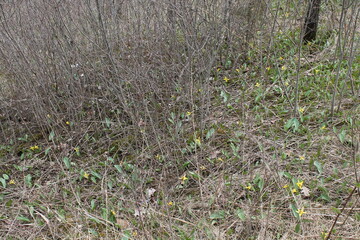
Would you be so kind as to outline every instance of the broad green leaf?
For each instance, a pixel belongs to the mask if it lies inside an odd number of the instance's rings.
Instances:
[[[85,172],[82,168],[79,173],[79,178],[80,180],[84,177],[85,173]]]
[[[49,135],[49,141],[53,141],[53,140],[55,136],[55,132],[52,130]]]
[[[128,163],[124,163],[123,166],[125,170],[125,171],[132,172],[135,168],[136,167],[132,164]]]
[[[336,135],[337,132],[337,129],[334,125],[333,130],[333,131]]]
[[[294,118],[294,124],[293,122],[294,129],[293,130],[294,132],[299,130],[300,123],[297,118]]]
[[[119,165],[114,165],[114,166],[117,170],[119,173],[123,173],[123,170],[121,166]]]
[[[210,215],[210,219],[216,220],[214,219],[224,219],[225,217],[225,211],[222,210],[220,211],[215,212]]]
[[[11,200],[7,201],[5,205],[7,207],[11,207],[13,202],[12,198]]]
[[[279,173],[280,176],[284,176],[289,179],[292,179],[293,177],[290,173],[282,171],[280,172]]]
[[[95,230],[91,228],[89,228],[88,231],[89,233],[95,236],[99,236],[98,232]]]
[[[201,179],[200,178],[200,177],[196,172],[190,171],[188,172],[191,177],[197,180]]]
[[[65,222],[66,221],[66,217],[65,210],[61,208],[57,211],[55,211],[55,212],[58,216],[62,222]]]
[[[91,174],[96,177],[96,178],[101,179],[102,177],[100,174],[94,171],[91,171]]]
[[[289,130],[292,126],[293,124],[294,119],[289,119],[285,125],[284,128],[285,131]]]
[[[240,146],[236,145],[233,143],[231,143],[230,146],[233,152],[233,155],[237,157],[240,157],[238,154]]]
[[[94,199],[92,199],[90,203],[91,205],[91,210],[94,210],[96,206],[96,200]]]
[[[320,162],[316,161],[315,160],[314,165],[317,169],[320,174],[324,173],[323,172],[322,164]]]
[[[32,218],[33,217],[34,219],[34,211],[35,211],[33,206],[30,206],[29,208],[29,212]]]
[[[215,133],[215,129],[213,128],[212,128],[207,132],[206,137],[206,139],[210,139],[213,135]]]
[[[342,130],[340,134],[338,134],[339,139],[341,143],[344,143],[346,134],[346,131],[344,130]]]
[[[51,147],[48,147],[45,151],[45,155],[49,155],[48,154],[51,149]]]
[[[63,159],[64,165],[65,163],[66,168],[70,169],[71,165],[70,160],[68,157],[64,157]]]
[[[105,123],[107,128],[110,128],[111,124],[111,120],[110,119],[106,117],[105,119]]]
[[[101,208],[101,214],[104,219],[108,219],[108,210],[105,208]]]
[[[224,103],[228,101],[230,97],[230,94],[223,90],[222,90],[220,94],[220,95],[223,99],[223,101]]]
[[[116,216],[114,214],[110,213],[108,217],[108,220],[113,223],[116,223]]]
[[[17,215],[16,220],[27,222],[31,222],[32,221],[28,218],[21,215],[19,216],[18,217]]]
[[[184,167],[182,168],[187,168],[189,164],[190,166],[191,162],[192,161],[186,161],[182,166]]]
[[[173,124],[175,124],[175,121],[176,117],[174,112],[171,112],[170,116],[172,117],[167,119],[169,120],[168,121]]]
[[[28,187],[32,187],[32,178],[31,174],[29,174],[25,176],[25,182]]]
[[[225,68],[227,68],[227,69],[231,67],[232,63],[232,61],[231,60],[227,60],[225,64]]]
[[[244,212],[241,208],[238,208],[236,211],[236,213],[239,218],[240,219],[244,221],[245,219],[246,221],[246,216]]]
[[[7,184],[6,185],[6,180],[4,178],[0,178],[0,182],[2,183],[3,188],[6,188]]]
[[[95,177],[93,176],[91,176],[90,179],[93,183],[97,183],[97,181]]]
[[[131,232],[130,232],[126,230],[126,231],[123,232],[123,236],[122,236],[121,240],[128,240],[132,239],[132,235]]]
[[[103,223],[102,222],[101,220],[93,216],[89,216],[89,219],[99,224]]]
[[[224,219],[226,215],[225,211],[223,210],[219,210],[221,211],[217,211],[213,213],[210,215],[210,219]]]
[[[295,132],[299,130],[300,123],[298,119],[296,118],[291,118],[293,119],[289,119],[285,125],[284,127],[285,131],[289,130],[291,127],[293,130],[293,132]]]
[[[259,188],[261,192],[262,191],[264,186],[264,180],[261,176],[260,178],[257,185],[258,185]]]
[[[259,93],[255,98],[255,102],[257,103],[261,100],[263,95],[261,94],[263,93]]]
[[[290,204],[290,209],[291,209],[294,216],[295,217],[299,219],[299,214],[297,213],[298,209],[294,204]]]
[[[107,184],[109,189],[112,190],[113,186],[113,182],[110,180],[109,179]]]
[[[298,233],[300,232],[301,228],[300,223],[298,223],[295,227],[295,232]]]
[[[328,194],[326,193],[322,193],[319,198],[328,202],[332,201],[331,200]]]

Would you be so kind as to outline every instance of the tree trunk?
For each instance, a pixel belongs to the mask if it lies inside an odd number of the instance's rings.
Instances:
[[[307,43],[312,41],[316,39],[317,28],[319,19],[319,14],[320,10],[321,0],[309,0],[309,3],[304,25],[304,32],[303,39],[304,43]]]

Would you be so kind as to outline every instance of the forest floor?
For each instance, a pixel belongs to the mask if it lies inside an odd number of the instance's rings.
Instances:
[[[299,60],[295,49],[288,45],[286,33],[279,33],[274,47],[283,50],[271,56],[265,65],[260,65],[256,47],[249,51],[246,63],[238,66],[219,65],[214,67],[207,91],[210,103],[203,123],[207,126],[201,134],[193,129],[199,128],[195,120],[199,117],[199,109],[193,108],[170,114],[164,125],[173,135],[159,143],[150,142],[139,145],[137,139],[152,126],[147,122],[138,121],[139,135],[112,135],[118,124],[110,118],[99,122],[104,127],[98,132],[87,132],[78,144],[71,143],[72,134],[81,123],[66,121],[67,135],[59,136],[51,132],[46,137],[36,133],[26,133],[26,122],[22,123],[25,135],[0,143],[0,237],[4,239],[326,239],[331,230],[331,239],[359,239],[360,233],[359,151],[360,125],[360,100],[359,96],[360,54],[355,55],[354,61],[330,59],[332,49],[325,41],[337,41],[330,38],[321,43],[312,43],[302,47],[302,56]],[[171,157],[159,149],[158,145],[172,146],[180,142],[181,146],[173,146],[175,152]],[[1,119],[3,126],[2,131],[10,136],[12,123],[10,119]],[[180,88],[177,95],[170,97],[173,105],[182,100],[182,93]],[[190,129],[189,134],[181,134],[182,129]],[[202,94],[203,89],[196,89],[196,94]]]

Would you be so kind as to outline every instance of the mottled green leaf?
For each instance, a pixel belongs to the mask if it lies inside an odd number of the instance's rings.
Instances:
[[[223,210],[219,210],[221,211],[217,211],[213,213],[210,215],[210,219],[224,219],[226,215],[225,211]]]
[[[317,169],[320,174],[324,173],[323,172],[322,164],[320,162],[316,161],[315,160],[314,165]]]
[[[241,208],[239,208],[236,210],[236,214],[239,218],[240,219],[244,221],[245,219],[246,221],[246,216],[244,212]]]

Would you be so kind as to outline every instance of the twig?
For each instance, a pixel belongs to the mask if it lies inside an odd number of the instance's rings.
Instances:
[[[332,231],[334,228],[340,215],[341,215],[345,208],[347,204],[351,198],[357,188],[357,186],[355,186],[349,195],[344,204],[341,210],[337,215],[327,235],[325,239],[326,240],[330,239],[330,238]]]

